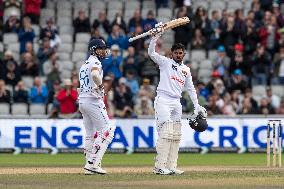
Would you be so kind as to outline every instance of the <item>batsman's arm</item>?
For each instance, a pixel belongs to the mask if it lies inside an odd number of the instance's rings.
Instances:
[[[193,83],[192,78],[192,76],[190,70],[189,71],[188,76],[187,76],[185,84],[185,87],[188,92],[193,103],[195,109],[199,106],[198,101],[196,90]]]
[[[161,67],[164,65],[167,60],[168,59],[164,56],[160,55],[155,51],[156,43],[158,39],[159,38],[153,37],[152,36],[148,49],[148,53],[151,59]]]

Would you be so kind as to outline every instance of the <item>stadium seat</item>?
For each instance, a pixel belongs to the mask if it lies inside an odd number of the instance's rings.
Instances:
[[[73,42],[73,38],[72,35],[64,34],[65,35],[60,35],[60,40],[61,38],[62,43],[72,43]]]
[[[153,12],[155,16],[155,12],[156,12],[154,7],[150,8],[143,8],[141,12],[142,17],[146,18],[147,16],[147,14],[150,10],[153,11]],[[133,17],[133,14],[132,15]]]
[[[114,10],[109,10],[107,14],[107,18],[110,20],[113,20],[118,12],[120,12],[120,10],[112,9]]]
[[[70,60],[70,53],[66,53],[62,52],[63,53],[58,53],[59,60],[63,61]]]
[[[206,1],[193,1],[193,9],[195,10],[199,7],[204,7],[202,8],[208,9],[209,5],[210,4]]]
[[[77,71],[79,71],[81,67],[81,66],[86,62],[82,60],[80,61],[79,61],[75,63],[75,68],[76,66]]]
[[[86,56],[86,52],[73,52],[72,55],[72,61],[75,62],[85,60],[87,55]]]
[[[85,52],[86,53],[88,49],[88,44],[86,43],[75,43],[74,46],[74,51],[77,52]]]
[[[121,11],[123,9],[123,5],[122,1],[118,0],[114,1],[109,1],[108,3],[108,7],[107,5],[108,10],[117,10]]]
[[[140,2],[137,0],[126,0],[125,3],[125,12],[127,10],[131,10],[140,9]]]
[[[31,88],[33,85],[33,78],[29,76],[23,76],[22,79],[26,87],[27,88]]]
[[[172,10],[169,8],[161,8],[159,9],[158,10],[158,16],[161,17],[172,18]]]
[[[13,52],[15,53],[13,54],[18,54],[20,50],[20,44],[17,42],[12,42],[14,43],[9,43],[7,47],[9,47],[7,48]]]
[[[54,9],[56,7],[56,3],[53,1],[47,1],[46,7],[49,9]]]
[[[26,115],[28,112],[28,105],[24,103],[15,103],[11,105],[11,109],[12,115]]]
[[[92,9],[91,13],[93,10],[105,10],[106,9],[106,5],[105,1],[98,0],[100,1],[91,1],[91,11]]]
[[[46,113],[46,109],[45,105],[41,104],[31,104],[29,108],[30,108],[30,115],[45,115]]]
[[[88,43],[91,37],[89,33],[77,33],[76,36],[76,42],[84,43]]]
[[[190,64],[190,68],[196,70],[199,68],[199,63],[195,61],[192,61]]]
[[[65,25],[72,26],[72,21],[71,17],[62,17],[64,16],[60,17],[57,19],[57,25],[61,26]]]
[[[75,9],[79,9],[86,10],[90,7],[89,6],[88,2],[84,1],[75,1],[73,8]]]
[[[252,87],[252,90],[253,96],[262,96],[266,94],[266,90],[264,85],[256,85]]]
[[[207,69],[212,70],[212,61],[208,59],[204,60],[200,62],[200,66],[198,66],[202,69]]]
[[[192,61],[196,61],[201,62],[201,61],[206,59],[206,54],[205,50],[192,50],[191,53],[191,59]]]
[[[38,42],[34,42],[33,44],[33,48],[35,52],[38,52],[39,47],[39,43]]]
[[[155,1],[149,0],[151,1],[148,1],[144,0],[142,5],[143,9],[146,8],[146,9],[150,9],[154,10],[156,8]]]
[[[41,18],[44,18],[46,21],[46,19],[51,17],[54,18],[55,18],[55,10],[53,9],[41,9]]]
[[[57,11],[57,19],[61,17],[70,17],[71,19],[72,15],[72,10],[70,9],[58,9],[61,11]]]
[[[234,10],[238,9],[242,9],[243,7],[243,3],[241,1],[237,0],[230,0],[227,5],[227,9],[234,9]]]
[[[17,43],[18,43],[18,35],[15,33],[4,33],[3,38],[3,40],[4,44]]]
[[[209,69],[199,69],[198,72],[198,76],[199,78],[203,78],[206,77],[211,76],[211,72],[213,72]]]
[[[59,29],[61,35],[68,34],[68,35],[73,34],[73,27],[72,26],[64,25],[62,26],[60,26]]]
[[[47,80],[47,77],[45,76],[40,76],[40,79],[43,85],[44,83],[44,86]]]
[[[72,46],[72,44],[61,44],[59,47],[58,52],[60,52],[71,53],[73,49]]]
[[[4,46],[2,42],[0,42],[0,52],[3,52],[4,50]]]
[[[218,53],[217,50],[209,50],[208,57],[211,61],[212,59],[213,61],[214,57],[215,59]]]
[[[6,115],[10,114],[10,104],[6,103],[0,103],[0,115]]]
[[[224,0],[213,0],[215,1],[210,1],[210,9],[222,10],[226,8],[226,4]]]
[[[47,114],[50,114],[52,110],[53,106],[52,102],[51,104],[50,102],[47,106]]]
[[[249,9],[247,10],[251,9],[251,7],[253,0],[245,0],[244,3],[244,9]]]
[[[272,90],[272,93],[280,97],[284,97],[284,86],[282,85],[273,85],[271,86]]]
[[[56,12],[59,14],[61,11],[68,10],[71,10],[72,8],[72,3],[66,0],[61,0],[57,2],[57,7],[56,5],[57,9],[57,10],[61,10]]]
[[[71,71],[67,70],[63,70],[60,76],[62,80],[70,78],[69,79],[71,78],[71,73],[72,75]]]
[[[36,36],[39,36],[40,34],[40,27],[37,25],[33,24],[32,27],[34,31]]]
[[[66,70],[73,71],[71,70],[75,67],[74,66],[73,62],[69,61],[60,61],[60,63],[59,63],[65,71]]]

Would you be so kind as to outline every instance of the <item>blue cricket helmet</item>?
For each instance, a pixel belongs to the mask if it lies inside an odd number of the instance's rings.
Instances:
[[[88,46],[88,50],[89,50],[91,54],[95,54],[95,50],[98,49],[107,49],[107,46],[104,40],[100,39],[93,39],[89,42]]]

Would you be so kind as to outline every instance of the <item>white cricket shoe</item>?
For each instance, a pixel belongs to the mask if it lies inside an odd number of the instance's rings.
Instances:
[[[173,170],[169,170],[174,174],[180,175],[184,173],[184,171],[177,169],[171,169]]]
[[[99,166],[97,167],[93,167],[93,164],[91,163],[86,163],[85,167],[84,165],[85,175],[101,174],[106,174],[107,172]]]
[[[153,173],[160,175],[169,175],[173,174],[173,172],[167,169],[163,169],[157,168],[156,167],[153,169]]]

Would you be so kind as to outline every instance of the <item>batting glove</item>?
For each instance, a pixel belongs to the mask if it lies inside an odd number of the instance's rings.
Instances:
[[[196,107],[195,106],[194,113],[196,115],[198,115],[200,112],[203,116],[204,117],[206,118],[207,116],[207,112],[205,108],[199,105]]]
[[[155,29],[154,27],[151,31],[151,35],[156,38],[158,38],[162,35],[164,31],[163,27],[163,23],[162,22],[158,22],[160,23],[155,24]]]

